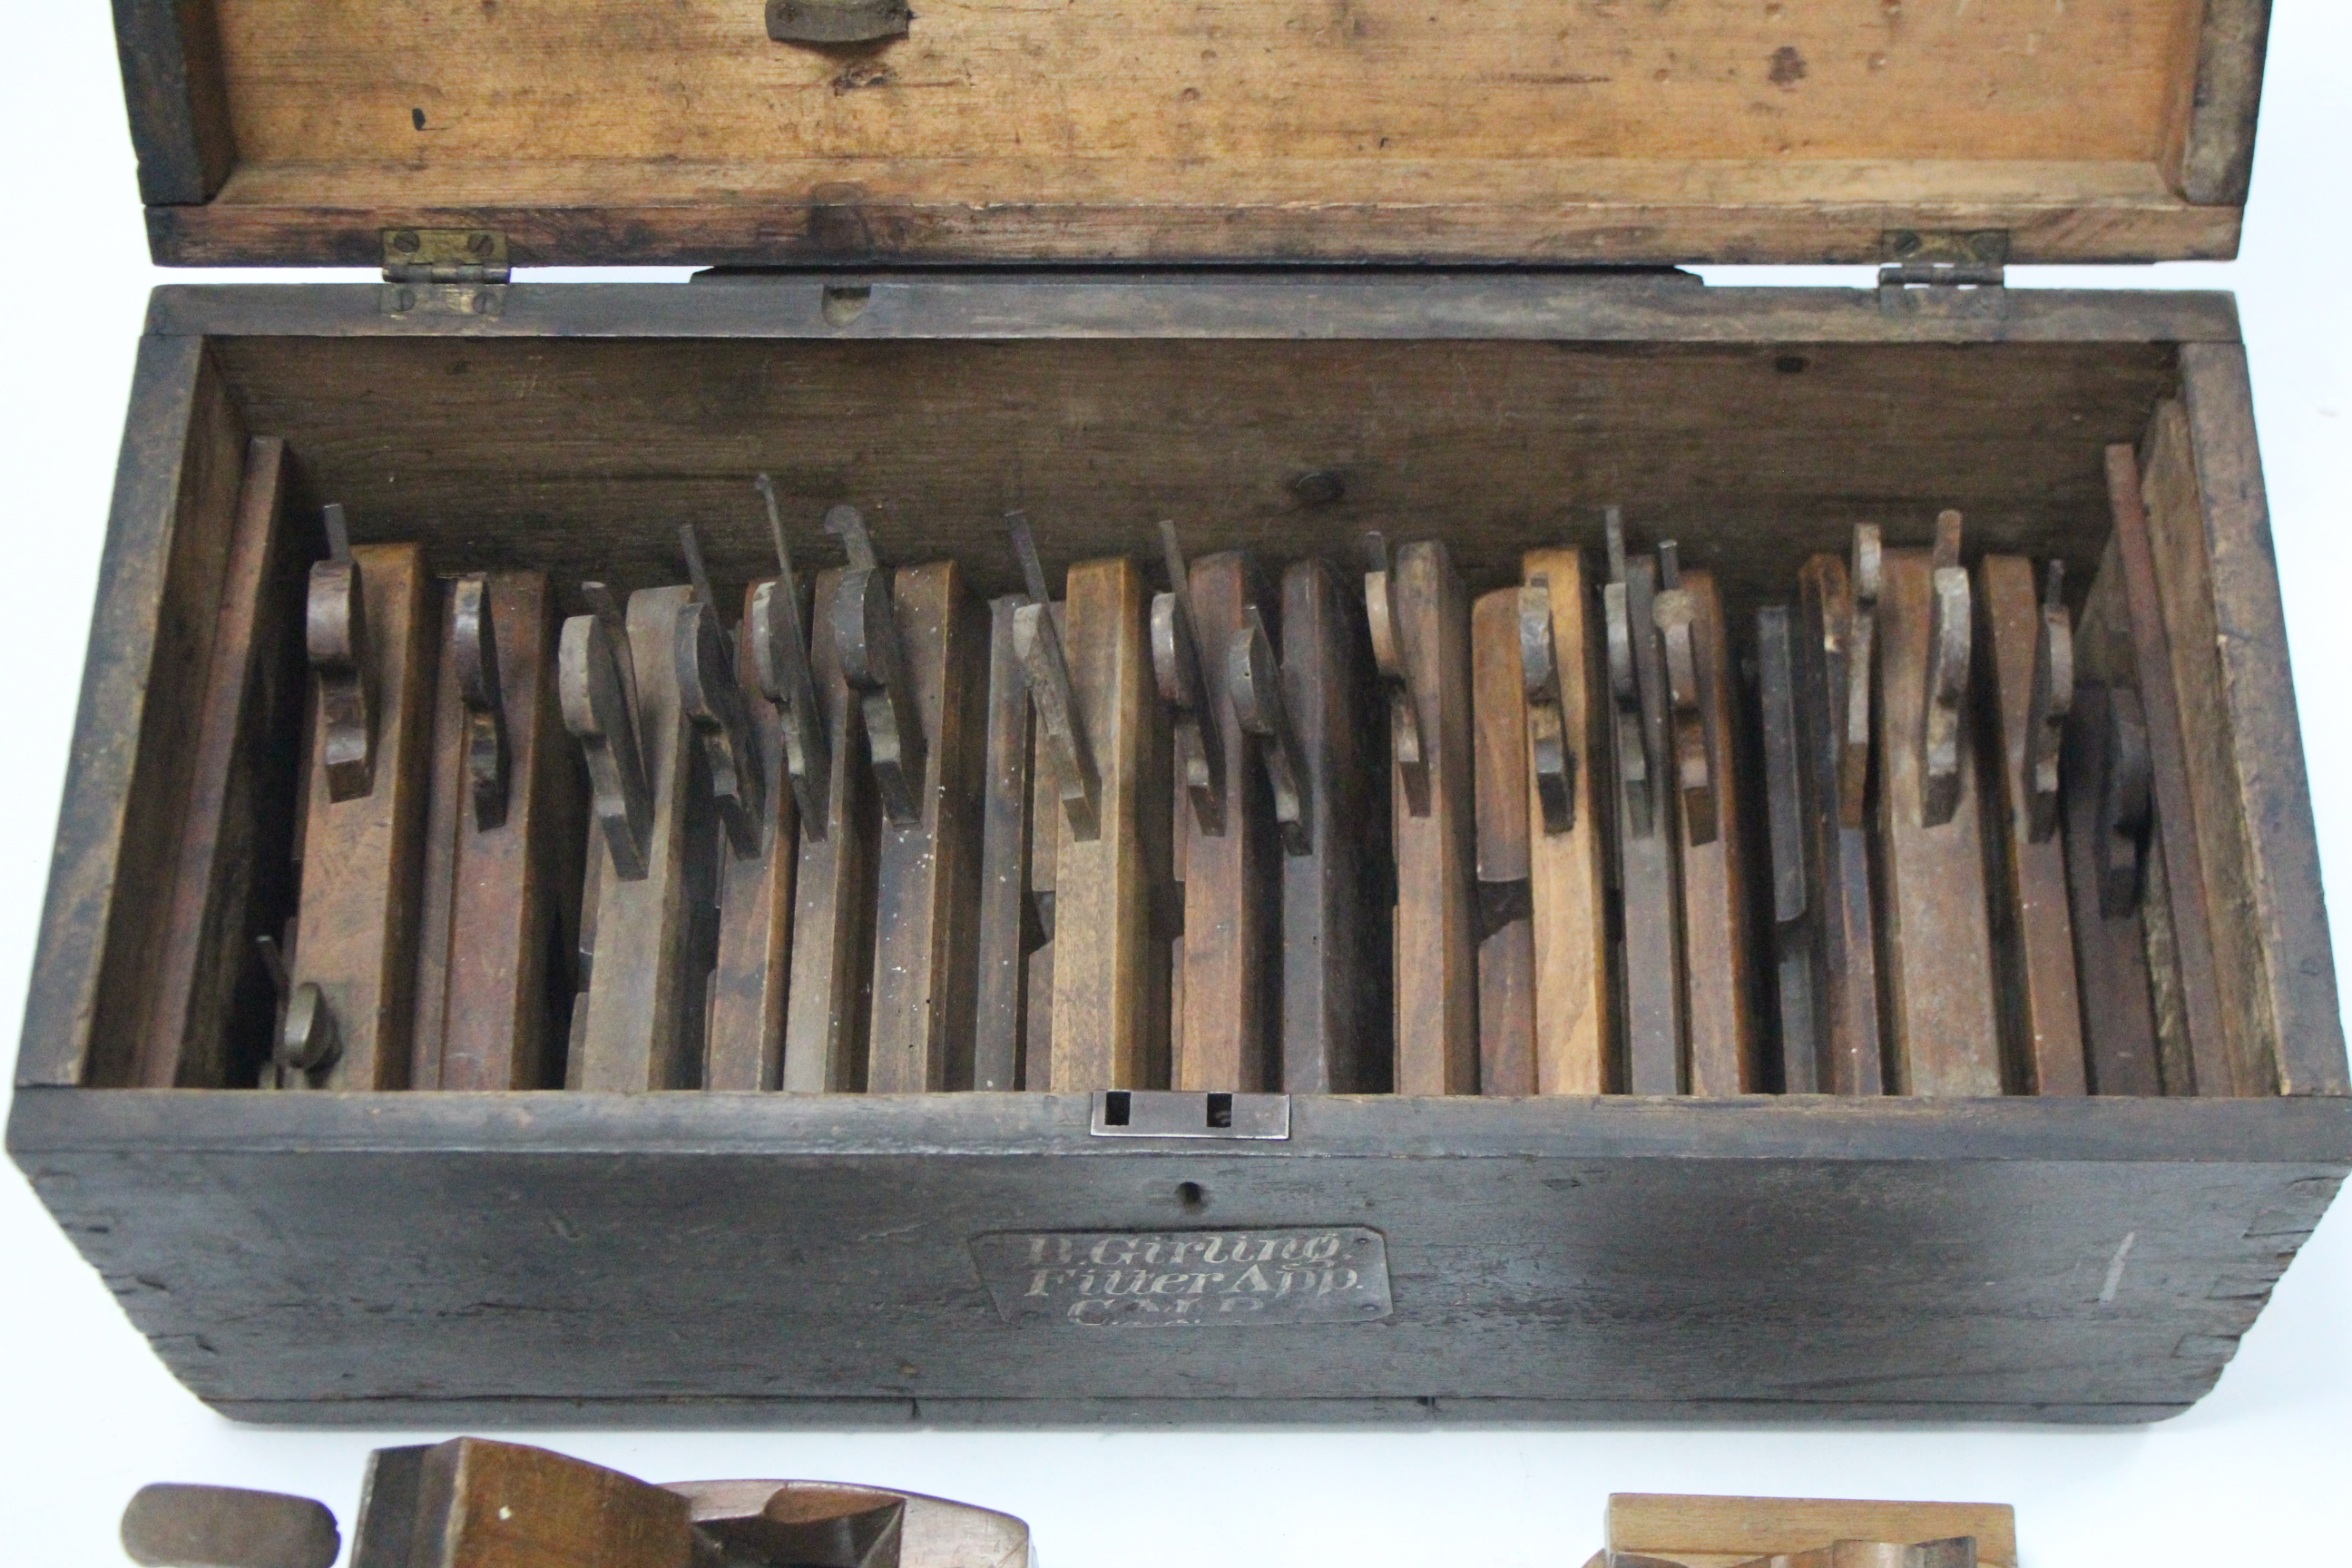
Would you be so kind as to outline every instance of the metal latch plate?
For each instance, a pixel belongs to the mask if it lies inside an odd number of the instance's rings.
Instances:
[[[1160,1139],[1286,1140],[1290,1133],[1290,1097],[1286,1095],[1175,1091],[1104,1090],[1093,1094],[1090,1131],[1093,1136]]]

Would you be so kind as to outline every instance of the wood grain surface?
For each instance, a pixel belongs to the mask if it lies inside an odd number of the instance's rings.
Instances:
[[[811,672],[831,747],[826,795],[830,820],[823,836],[803,832],[795,882],[792,970],[787,993],[782,1088],[798,1092],[848,1091],[865,1088],[874,916],[873,882],[878,807],[868,766],[859,706],[847,687],[833,627],[843,573],[830,568],[814,577],[811,621]]]
[[[1278,1037],[1281,846],[1278,842],[1271,793],[1258,754],[1260,742],[1239,723],[1225,676],[1226,649],[1234,633],[1245,630],[1252,606],[1271,622],[1277,608],[1251,554],[1222,552],[1195,558],[1190,564],[1191,600],[1207,701],[1214,709],[1216,742],[1223,748],[1222,832],[1207,833],[1193,820],[1184,843],[1181,1023],[1173,1055],[1172,1088],[1188,1090],[1262,1091],[1279,1085]],[[1191,808],[1179,799],[1179,814],[1189,818]]]
[[[881,821],[875,874],[877,918],[866,1088],[870,1093],[909,1092],[968,1087],[971,1084],[981,838],[981,786],[988,647],[984,607],[969,590],[960,563],[946,562],[898,568],[891,582],[905,667],[925,742],[919,817],[909,822]]]
[[[1279,629],[1284,693],[1305,763],[1310,847],[1307,856],[1284,855],[1281,867],[1282,1087],[1290,1093],[1375,1093],[1391,1082],[1386,1017],[1394,971],[1388,962],[1393,906],[1381,889],[1390,852],[1385,768],[1381,767],[1370,643],[1363,624],[1360,585],[1321,557],[1295,560],[1283,573]]]
[[[1013,616],[1022,599],[1006,595],[990,602],[982,761],[975,968],[973,1089],[1005,1091],[1019,1088],[1027,1005],[1029,960],[1038,921],[1032,906],[1033,719],[1025,676],[1013,646]]]
[[[739,686],[765,782],[763,833],[759,855],[746,858],[722,843],[719,874],[719,942],[705,1047],[703,1087],[713,1089],[763,1090],[782,1088],[785,1003],[791,971],[791,943],[799,856],[798,807],[784,770],[782,722],[777,705],[761,690],[748,642],[751,598],[762,584],[746,587],[736,654]]]
[[[1395,1092],[1407,1095],[1474,1094],[1478,1090],[1475,805],[1473,780],[1469,600],[1444,542],[1422,540],[1397,549],[1394,568],[1401,637],[1425,749],[1432,752],[1429,813],[1416,817],[1410,808],[1401,766],[1391,758],[1391,789],[1397,892],[1394,933]]]
[[[1555,657],[1559,660],[1563,725],[1575,763],[1572,825],[1566,833],[1533,833],[1528,846],[1535,963],[1537,1093],[1595,1095],[1615,1088],[1612,994],[1608,960],[1609,927],[1607,910],[1611,767],[1605,729],[1605,672],[1600,654],[1597,597],[1580,549],[1544,547],[1527,552],[1521,562],[1522,582],[1547,581],[1550,590]],[[1529,779],[1529,820],[1540,824],[1543,816]]]
[[[1876,934],[1866,828],[1842,824],[1838,807],[1839,724],[1845,709],[1853,601],[1845,561],[1837,555],[1820,554],[1808,561],[1799,577],[1801,612],[1797,630],[1798,713],[1804,795],[1809,904],[1820,910],[1814,995],[1822,1053],[1815,1081],[1820,1093],[1876,1096],[1885,1088]]]
[[[412,1089],[488,1089],[554,1088],[563,1083],[567,1015],[551,1015],[564,975],[550,975],[549,963],[577,929],[583,824],[580,768],[557,704],[554,652],[558,624],[549,584],[540,573],[497,573],[488,577],[488,595],[499,663],[508,756],[507,809],[504,820],[488,829],[476,826],[465,769],[463,707],[449,636],[451,584],[444,584],[417,973]]]
[[[277,933],[271,910],[287,899],[292,813],[268,811],[265,803],[292,797],[302,756],[292,745],[310,691],[298,639],[307,555],[286,515],[290,472],[282,440],[258,437],[249,442],[188,765],[187,799],[160,926],[154,982],[131,1080],[142,1087],[222,1087],[248,1083],[268,1047],[266,1013],[238,1030],[238,992],[259,989],[254,936]]]
[[[298,936],[289,966],[292,984],[317,983],[333,1016],[342,1051],[322,1078],[324,1087],[382,1089],[409,1086],[421,853],[430,758],[436,599],[420,547],[407,544],[355,546],[369,631],[375,694],[373,787],[364,795],[335,803],[314,775],[301,841],[302,887]],[[316,776],[324,766],[321,726],[314,723],[310,771]]]
[[[1915,1543],[1967,1536],[1975,1539],[1978,1562],[1986,1568],[2017,1568],[2015,1510],[2005,1504],[1612,1494],[1608,1508],[1608,1540],[1612,1551],[1668,1560],[1689,1568],[1728,1568],[1763,1557],[1806,1552],[1838,1541]]]
[[[1093,839],[1078,839],[1060,824],[1055,868],[1055,914],[1051,1084],[1057,1092],[1147,1086],[1154,1037],[1167,1038],[1165,979],[1156,992],[1148,971],[1164,965],[1167,947],[1152,939],[1151,903],[1155,876],[1145,838],[1155,830],[1146,817],[1166,818],[1172,806],[1168,789],[1147,779],[1148,767],[1164,750],[1153,743],[1157,703],[1150,699],[1144,576],[1133,561],[1118,557],[1079,563],[1067,572],[1065,647],[1078,709],[1101,776],[1101,832]]]
[[[1495,589],[1472,605],[1472,694],[1474,719],[1474,801],[1476,829],[1476,873],[1482,902],[1505,896],[1522,901],[1528,897],[1531,786],[1526,693],[1521,662],[1518,589]],[[1480,1092],[1493,1096],[1537,1093],[1535,994],[1536,955],[1532,917],[1523,910],[1497,924],[1483,917],[1477,956]]]
[[[1715,575],[1701,568],[1683,571],[1683,585],[1693,596],[1701,713],[1717,803],[1717,832],[1706,844],[1693,844],[1686,825],[1680,857],[1685,941],[1689,1064],[1687,1093],[1722,1095],[1760,1092],[1764,1086],[1762,1051],[1757,1019],[1754,940],[1747,874],[1747,826],[1750,803],[1734,713],[1743,695],[1733,676],[1729,632]]]
[[[1878,609],[1876,694],[1879,703],[1873,739],[1880,925],[1887,1005],[1885,1020],[1889,1092],[1910,1095],[1999,1095],[2004,1089],[1994,1007],[1979,810],[1970,737],[1962,732],[1958,805],[1950,821],[1931,828],[1922,819],[1925,778],[1920,751],[1928,661],[1931,560],[1925,549],[1890,549],[1884,555],[1885,585]]]
[[[1637,18],[1551,1],[1507,15],[1433,13],[1382,0],[1335,14],[1222,4],[1199,16],[1004,15],[960,0],[924,12],[905,40],[849,51],[778,47],[751,15],[700,0],[649,18],[619,11],[559,18],[509,7],[454,16],[406,0],[355,14],[275,0],[218,0],[218,68],[195,76],[227,109],[205,117],[166,92],[138,95],[157,203],[200,201],[235,149],[216,201],[168,214],[185,258],[316,259],[321,243],[442,213],[517,232],[527,261],[774,260],[810,255],[1153,258],[1483,255],[1495,258],[1875,260],[1880,231],[1924,224],[2021,231],[2028,260],[2211,253],[2230,243],[2259,68],[2260,29],[2200,27],[2192,0],[2141,0],[2056,12],[2026,0],[1982,0],[1967,16],[1679,10]],[[192,133],[225,118],[235,140]]]
[[[534,1447],[463,1436],[432,1447],[421,1457],[416,1484],[417,1512],[407,1568],[688,1568],[695,1554],[688,1500],[677,1493],[592,1464]]]
[[[2028,749],[2042,596],[2029,558],[1987,554],[1976,571],[1978,632],[1976,679],[1984,728],[1979,742],[1979,786],[1990,807],[1982,826],[1988,849],[1989,919],[1997,971],[1995,991],[2011,1073],[2020,1090],[2042,1094],[2085,1093],[2084,1043],[2063,837],[2055,832],[2038,842],[2033,839]],[[2084,787],[2061,775],[2061,789]]]
[[[2136,635],[2144,625],[2164,638],[2163,647],[2150,647],[2139,681],[2150,731],[2158,822],[2172,898],[2171,915],[2189,1034],[2200,1094],[2275,1093],[2276,1075],[2242,798],[2236,785],[2231,716],[2221,669],[2222,627],[2212,595],[2212,552],[2187,411],[2178,399],[2160,402],[2149,426],[2142,465],[2140,508],[2115,473],[2117,548]]]
[[[696,850],[716,843],[708,779],[697,773],[698,752],[679,701],[675,658],[675,619],[695,591],[683,584],[639,590],[629,596],[625,615],[636,686],[636,728],[653,801],[647,877],[632,881],[612,874],[607,863],[598,879],[594,954],[583,1025],[566,1080],[569,1087],[606,1092],[693,1088],[701,1066],[707,974],[694,965]]]
[[[1626,563],[1625,596],[1633,676],[1634,721],[1615,731],[1612,746],[1643,746],[1646,784],[1637,784],[1626,777],[1615,753],[1611,765],[1618,771],[1612,816],[1616,846],[1616,881],[1622,896],[1622,921],[1617,964],[1622,976],[1624,1089],[1638,1095],[1673,1095],[1687,1087],[1683,921],[1676,857],[1681,837],[1678,792],[1673,788],[1666,739],[1663,659],[1653,613],[1657,579],[1656,561],[1643,555]],[[1636,789],[1646,792],[1646,808],[1636,803]]]

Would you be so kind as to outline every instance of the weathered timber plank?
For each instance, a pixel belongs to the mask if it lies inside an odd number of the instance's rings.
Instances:
[[[1885,1085],[1877,950],[1866,828],[1841,820],[1838,786],[1839,727],[1846,710],[1853,601],[1846,563],[1836,555],[1811,557],[1800,574],[1800,613],[1797,639],[1797,704],[1804,796],[1809,905],[1820,911],[1814,994],[1822,1053],[1815,1081],[1821,1093],[1876,1096]]]
[[[1697,611],[1693,628],[1697,658],[1701,721],[1705,732],[1716,804],[1716,833],[1705,843],[1693,843],[1687,816],[1680,850],[1688,1005],[1688,1092],[1699,1096],[1760,1092],[1763,1065],[1757,1025],[1746,845],[1747,795],[1734,722],[1739,689],[1734,684],[1727,627],[1715,576],[1706,570],[1685,570],[1681,579]]]
[[[957,562],[898,568],[893,574],[893,600],[918,721],[925,732],[918,819],[881,822],[875,873],[877,916],[867,1079],[869,1093],[911,1092],[968,1086],[971,1082],[980,837],[980,769],[982,759],[987,644],[982,605],[970,591]]]
[[[1064,641],[1080,717],[1100,773],[1100,826],[1097,837],[1080,839],[1065,821],[1057,826],[1051,1084],[1057,1092],[1148,1086],[1152,1037],[1166,1038],[1165,980],[1156,994],[1148,970],[1165,967],[1166,944],[1154,937],[1150,912],[1154,883],[1169,874],[1151,866],[1145,840],[1155,815],[1164,821],[1172,806],[1167,791],[1146,782],[1147,764],[1161,752],[1152,742],[1156,703],[1150,700],[1144,578],[1133,561],[1121,557],[1078,563],[1067,572]]]
[[[1373,883],[1389,851],[1384,773],[1371,760],[1378,752],[1370,662],[1360,590],[1326,559],[1296,560],[1283,574],[1280,628],[1284,692],[1305,763],[1310,845],[1307,855],[1282,857],[1282,1087],[1292,1094],[1377,1092],[1391,1081],[1384,1025],[1391,992],[1389,899],[1375,896]]]
[[[282,441],[258,437],[248,443],[241,495],[222,584],[218,616],[203,682],[178,849],[172,864],[148,1019],[139,1037],[132,1081],[146,1087],[226,1087],[250,1081],[268,1048],[268,1008],[240,1007],[240,994],[256,989],[255,934],[278,934],[273,912],[288,900],[290,813],[266,811],[264,803],[295,796],[299,766],[300,707],[309,694],[295,629],[300,624],[305,555],[286,516],[289,467]]]
[[[2168,1092],[2241,1093],[2232,1037],[2242,1041],[2249,1025],[2231,1029],[2223,1017],[2228,993],[2218,972],[2211,889],[2196,816],[2189,733],[2175,674],[2179,666],[2155,554],[2149,501],[2165,510],[2168,534],[2186,537],[2201,550],[2203,529],[2183,428],[2172,428],[2150,475],[2158,481],[2153,492],[2143,486],[2138,455],[2128,445],[2111,446],[2105,454],[2115,523],[2108,557],[2124,613],[2130,674],[2147,731],[2154,828],[2147,857],[2149,880],[2140,910],[2148,939],[2159,1047],[2173,1044],[2186,1058],[2182,1076],[2165,1075]],[[2179,426],[2177,403],[2159,404],[2154,430]],[[2234,999],[2247,1000],[2242,982]]]
[[[1549,1094],[1595,1094],[1612,1089],[1614,1045],[1607,909],[1611,765],[1604,725],[1606,708],[1595,594],[1580,550],[1545,546],[1521,557],[1521,581],[1549,584],[1565,742],[1574,759],[1570,826],[1563,833],[1531,833],[1528,856],[1535,963],[1536,1092]],[[1530,822],[1543,821],[1529,779]]]
[[[1032,716],[1026,679],[1013,646],[1013,617],[1021,599],[1006,595],[990,602],[985,731],[982,744],[979,899],[976,929],[973,1089],[1003,1091],[1020,1087],[1024,1035],[1027,1018],[1027,973],[1035,919],[1030,910],[1033,837]]]
[[[1979,743],[1980,785],[1991,808],[1984,826],[1991,899],[1989,910],[1998,974],[1995,988],[2010,1068],[2021,1090],[2045,1095],[2085,1093],[2084,1044],[2063,839],[2055,831],[2035,839],[2029,754],[2042,598],[2031,560],[2012,555],[1986,555],[1977,570],[1979,696],[1986,730]]]
[[[196,205],[212,199],[238,159],[215,0],[115,0],[113,10],[118,51],[138,169],[140,197],[149,205]]]
[[[2183,394],[2204,512],[2211,597],[2218,626],[2221,689],[2230,708],[2234,812],[2243,825],[2262,984],[2280,1093],[2347,1093],[2347,1058],[2311,809],[2310,793],[2295,707],[2244,350],[2231,346],[2184,345],[2179,352]]]
[[[583,827],[576,768],[556,701],[554,648],[558,619],[547,580],[537,573],[490,574],[487,592],[499,673],[508,761],[504,819],[486,828],[475,821],[465,755],[464,709],[448,628],[455,584],[444,588],[417,967],[410,1088],[454,1090],[556,1088],[563,1080],[564,1018],[551,1016],[551,997],[558,988],[548,966],[563,933],[575,931]]]
[[[719,873],[719,941],[704,1058],[703,1087],[713,1089],[765,1090],[782,1088],[786,990],[791,973],[792,933],[799,847],[797,803],[785,772],[781,720],[776,704],[761,689],[747,632],[738,637],[736,658],[739,684],[765,782],[763,833],[759,855],[746,857],[722,843]],[[762,584],[754,582],[745,591],[742,626],[749,627],[752,597]]]
[[[825,795],[830,819],[822,837],[803,827],[795,885],[791,975],[787,992],[782,1088],[798,1092],[850,1091],[865,1087],[873,930],[873,869],[878,815],[859,710],[842,673],[841,653],[833,629],[843,574],[838,569],[819,572],[814,584],[810,664],[829,742],[830,769]]]
[[[1259,1092],[1277,1086],[1280,858],[1271,792],[1258,757],[1259,741],[1239,722],[1225,674],[1226,653],[1234,636],[1247,629],[1251,609],[1269,619],[1274,610],[1251,554],[1223,552],[1193,559],[1190,566],[1190,596],[1207,703],[1214,714],[1215,742],[1223,751],[1222,831],[1205,832],[1197,819],[1186,821],[1183,846],[1181,1026],[1174,1043],[1171,1087],[1179,1089]],[[1188,820],[1192,814],[1178,787],[1175,810]]]
[[[1963,728],[1958,805],[1949,821],[1930,826],[1924,818],[1927,774],[1920,750],[1927,707],[1932,561],[1927,550],[1886,550],[1878,610],[1877,724],[1874,736],[1882,928],[1888,1006],[1886,1021],[1890,1091],[1908,1095],[1999,1095],[2003,1089],[1998,1031],[1991,992],[1991,952],[1986,911],[1979,805],[1973,777],[1971,738]]]
[[[373,783],[368,794],[337,802],[323,786],[324,726],[314,721],[307,822],[302,833],[301,892],[298,935],[289,965],[292,984],[317,984],[333,1018],[341,1051],[318,1082],[333,1089],[401,1089],[409,1085],[421,852],[430,760],[436,598],[418,547],[412,544],[354,547],[371,639],[367,649],[375,700]]]
[[[1469,605],[1467,593],[1444,542],[1423,540],[1397,551],[1394,588],[1399,612],[1399,632],[1431,776],[1426,816],[1413,814],[1401,763],[1391,758],[1391,812],[1397,891],[1394,933],[1395,1092],[1405,1095],[1472,1094],[1477,1092],[1478,1041],[1476,1012],[1475,825],[1473,780]]]
[[[1480,1091],[1493,1096],[1537,1093],[1535,997],[1536,953],[1528,890],[1530,792],[1527,703],[1521,658],[1519,591],[1514,586],[1482,595],[1472,606],[1472,693],[1474,715],[1474,802],[1476,830],[1476,874],[1481,902],[1500,907],[1483,915],[1477,957]]]
[[[680,702],[676,665],[676,621],[694,595],[690,585],[640,589],[627,599],[626,625],[636,684],[636,731],[653,797],[647,876],[631,881],[601,868],[590,987],[583,1002],[587,1015],[566,1080],[572,1088],[600,1091],[643,1091],[692,1087],[700,1073],[708,973],[696,954],[697,904],[708,895],[708,878],[692,862],[715,848],[715,826],[708,777],[697,770],[699,755]]]

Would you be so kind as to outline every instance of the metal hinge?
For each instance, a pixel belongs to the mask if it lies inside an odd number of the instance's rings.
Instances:
[[[382,231],[383,286],[381,294],[383,314],[398,316],[419,312],[496,316],[502,310],[510,272],[506,237],[499,231],[480,229],[397,228]]]
[[[1892,313],[2000,314],[2006,310],[2005,272],[2011,247],[2011,231],[1996,229],[1971,231],[1893,230],[1883,232],[1879,292],[1881,310]]]

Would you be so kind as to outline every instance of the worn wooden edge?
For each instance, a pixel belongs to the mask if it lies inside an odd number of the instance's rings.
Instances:
[[[156,210],[208,202],[227,179],[237,157],[213,0],[112,0],[115,32],[142,200]]]
[[[172,544],[206,350],[199,340],[149,337],[140,344],[98,579],[99,583],[48,880],[29,981],[16,1081],[18,1086],[77,1084],[85,1074],[125,826]]]
[[[2311,1169],[2310,1211],[2282,1223],[2282,1234],[2310,1230],[2352,1161],[2352,1098],[2316,1096],[2217,1100],[2100,1097],[1962,1099],[1744,1096],[1707,1099],[1618,1096],[1295,1096],[1288,1140],[1143,1140],[1091,1136],[1092,1096],[1048,1092],[827,1096],[719,1092],[656,1095],[579,1091],[269,1094],[220,1089],[87,1090],[32,1086],[15,1096],[5,1139],[13,1158],[37,1183],[49,1161],[89,1154],[479,1155],[519,1162],[546,1155],[833,1157],[920,1162],[942,1156],[1100,1158],[1184,1162],[1338,1156],[1387,1160],[1643,1159],[1830,1162],[1854,1165],[2028,1160],[2075,1163],[2244,1164]]]
[[[1013,263],[1252,262],[1271,257],[1303,262],[1667,264],[1876,263],[1888,229],[2009,230],[2016,263],[2092,263],[2235,258],[2243,207],[2155,193],[2116,198],[1866,202],[1796,198],[1735,204],[1643,200],[1265,203],[1237,205],[1032,201],[816,201],[773,197],[689,204],[414,205],[215,201],[197,205],[151,204],[145,212],[152,260],[163,266],[380,266],[385,227],[485,228],[504,234],[515,265],[790,265],[812,262]],[[2230,57],[2226,47],[2214,52],[2217,102]]]
[[[2000,315],[1884,310],[1876,288],[1714,287],[1679,272],[1624,274],[1533,268],[1521,270],[1267,269],[1137,270],[1124,273],[798,271],[681,287],[674,283],[508,284],[499,315],[384,314],[377,284],[163,284],[152,292],[146,330],[163,335],[822,339],[966,338],[1509,339],[1735,343],[2090,342],[2236,343],[2242,341],[2234,296],[2230,291],[2009,289]],[[828,292],[865,289],[862,307],[844,322],[827,316]]]
[[[2192,98],[2177,183],[2184,198],[2193,205],[2243,208],[2250,188],[2273,0],[2206,0]]]
[[[2013,1568],[2017,1555],[2014,1509],[2009,1504],[1833,1499],[1616,1493],[1610,1497],[1607,1514],[1609,1544],[1615,1551],[1673,1558],[1696,1557],[1722,1561],[1811,1551],[1834,1540],[1889,1541],[1906,1543],[1972,1536],[1985,1568]]]
[[[1765,1426],[1800,1421],[1937,1428],[1955,1421],[2043,1425],[2138,1426],[2161,1422],[2188,1411],[2191,1403],[2048,1404],[1911,1400],[1552,1400],[1475,1397],[1234,1398],[731,1398],[699,1396],[625,1399],[433,1397],[303,1401],[211,1400],[210,1408],[236,1422],[268,1426],[446,1429],[469,1426],[517,1430],[894,1427],[914,1429],[1137,1427],[1328,1429],[1337,1425],[1479,1428],[1574,1425]]]
[[[2191,345],[2180,351],[2182,383],[2199,484],[2203,496],[2212,593],[2253,899],[2273,1018],[2282,1094],[2352,1094],[2312,806],[2245,353],[2237,346]]]

